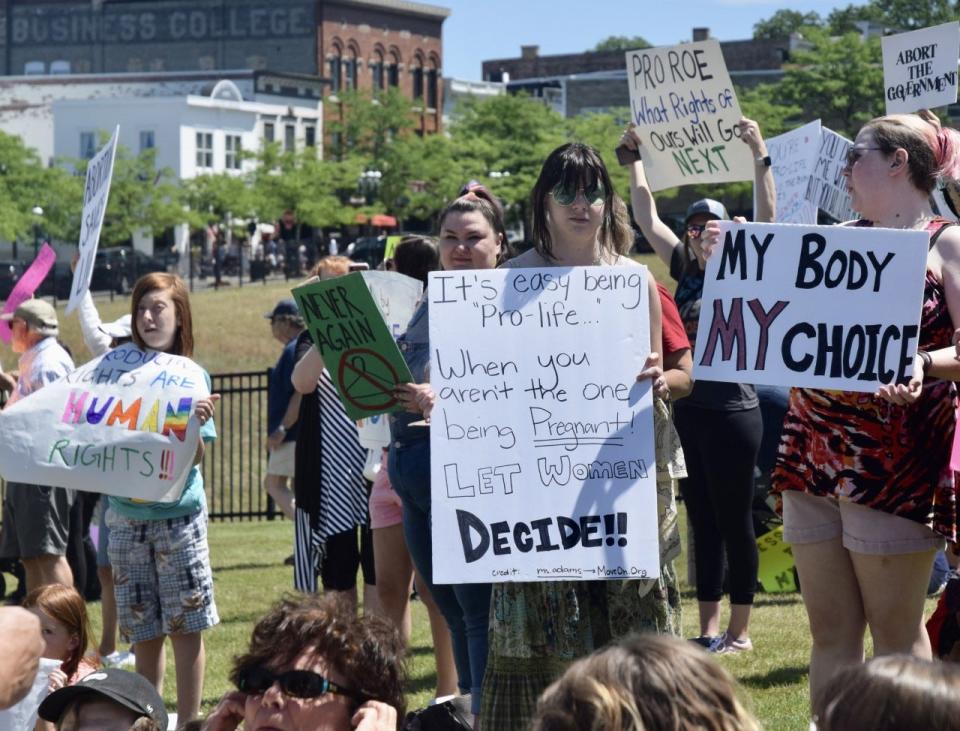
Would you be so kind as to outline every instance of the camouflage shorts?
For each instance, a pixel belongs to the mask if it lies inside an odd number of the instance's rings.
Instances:
[[[165,635],[194,633],[216,625],[219,621],[214,599],[206,526],[207,520],[204,510],[185,517],[153,520],[139,520],[126,517],[108,509],[106,521],[110,528],[108,552],[113,567],[118,617],[121,635],[127,641],[135,643],[151,640]]]

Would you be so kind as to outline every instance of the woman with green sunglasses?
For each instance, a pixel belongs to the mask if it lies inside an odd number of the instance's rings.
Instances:
[[[645,631],[676,633],[679,629],[679,590],[671,561],[679,551],[679,537],[674,533],[676,510],[670,475],[680,473],[679,442],[671,426],[666,400],[671,390],[658,363],[661,350],[661,304],[653,277],[648,276],[652,357],[639,377],[654,381],[654,422],[657,433],[657,485],[661,548],[661,578],[654,580],[572,581],[494,584],[491,593],[490,642],[479,723],[479,729],[529,729],[539,695],[575,660],[629,633]],[[603,161],[595,150],[577,142],[557,148],[546,160],[532,194],[534,248],[507,263],[506,267],[535,267],[611,265],[638,266],[625,255],[633,245],[633,234],[624,202],[616,196]]]

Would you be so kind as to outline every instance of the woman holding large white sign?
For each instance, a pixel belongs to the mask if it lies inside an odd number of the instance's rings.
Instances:
[[[672,567],[672,546],[679,553],[678,543],[669,541],[669,517],[673,515],[671,482],[667,469],[657,474],[661,575],[657,580],[544,581],[532,583],[495,583],[492,590],[490,647],[480,720],[480,729],[527,729],[534,714],[536,698],[562,673],[570,662],[620,637],[636,631],[678,632],[679,621],[679,588]],[[556,149],[546,160],[532,194],[534,248],[504,265],[513,268],[567,267],[604,265],[637,266],[625,254],[634,244],[624,202],[615,194],[606,168],[595,149],[574,142]],[[658,398],[655,402],[655,429],[665,437],[657,440],[657,466],[676,462],[680,445],[667,434],[673,431],[663,399],[670,391],[660,368],[649,364],[641,376],[652,377]],[[649,276],[650,352],[661,353],[661,307],[653,277]]]
[[[693,532],[700,634],[696,641],[715,652],[733,652],[753,649],[747,629],[757,583],[758,553],[752,518],[754,471],[763,428],[756,389],[748,384],[697,381],[690,396],[677,402],[674,413],[687,464],[688,476],[680,484]],[[682,242],[660,218],[640,159],[631,164],[631,195],[635,220],[659,257],[669,266],[671,275],[678,283],[675,297],[692,343],[696,338],[703,289],[705,260],[700,238],[708,221],[728,218],[724,205],[710,198],[696,201],[688,208]],[[745,119],[740,121],[741,139],[750,147],[754,157],[758,207],[755,218],[761,221],[772,221],[775,209],[774,181],[766,148],[756,122]],[[726,632],[720,633],[720,603],[723,593],[725,551],[729,568],[730,617]],[[620,143],[639,152],[639,141],[631,124]]]
[[[869,624],[876,654],[909,653],[928,659],[932,652],[922,620],[925,594],[934,554],[948,540],[957,540],[956,481],[949,461],[955,425],[956,390],[953,383],[935,377],[956,377],[956,368],[931,367],[927,350],[947,348],[960,317],[960,230],[933,214],[928,198],[941,176],[955,178],[960,172],[960,133],[941,127],[935,117],[929,115],[893,115],[874,119],[862,128],[848,154],[844,172],[853,207],[864,218],[849,225],[925,230],[930,236],[919,338],[918,373],[929,376],[922,386],[916,378],[909,387],[885,386],[882,392],[893,404],[863,393],[793,389],[773,485],[783,495],[784,537],[792,545],[813,637],[810,678],[813,706],[838,667],[863,661],[863,633]]]

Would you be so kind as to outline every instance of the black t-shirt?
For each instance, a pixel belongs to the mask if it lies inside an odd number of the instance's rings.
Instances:
[[[704,280],[704,274],[695,258],[687,258],[685,247],[681,243],[673,249],[670,265],[670,276],[678,282],[674,297],[688,337],[693,347],[694,360],[696,358],[696,339],[700,313]],[[680,409],[691,406],[715,410],[728,410],[733,411],[749,409],[758,406],[758,399],[754,385],[697,380],[690,395],[676,402],[676,407]]]

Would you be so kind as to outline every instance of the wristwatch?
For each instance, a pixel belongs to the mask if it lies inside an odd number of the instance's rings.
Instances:
[[[761,164],[765,167],[770,167],[772,164],[771,156],[766,155],[761,157],[757,157],[755,160],[756,164],[761,165]]]
[[[276,431],[280,432],[282,435],[286,435],[287,431],[286,427],[282,424],[281,424],[277,427]]]

